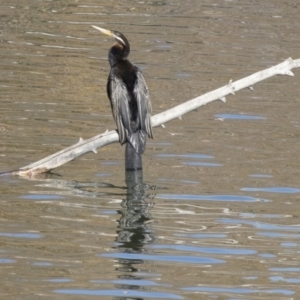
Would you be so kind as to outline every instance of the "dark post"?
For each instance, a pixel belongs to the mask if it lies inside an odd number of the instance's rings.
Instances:
[[[141,170],[142,168],[142,156],[137,154],[133,147],[131,146],[129,142],[126,143],[125,156],[125,169],[128,170]]]

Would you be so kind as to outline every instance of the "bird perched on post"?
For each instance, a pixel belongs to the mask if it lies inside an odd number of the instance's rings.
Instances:
[[[114,38],[117,42],[110,48],[108,57],[111,68],[107,83],[107,92],[110,102],[113,116],[117,126],[120,144],[126,143],[126,169],[132,169],[142,168],[135,164],[131,165],[130,161],[139,160],[144,152],[146,144],[146,136],[153,138],[151,122],[151,113],[152,109],[147,85],[141,71],[127,59],[130,52],[130,45],[127,39],[121,32],[104,29],[93,25],[92,27],[109,36]],[[127,159],[129,161],[127,166]]]

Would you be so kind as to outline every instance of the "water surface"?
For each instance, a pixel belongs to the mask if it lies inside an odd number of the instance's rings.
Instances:
[[[1,296],[8,299],[164,299],[299,299],[300,292],[299,243],[300,230],[299,193],[299,70],[294,70],[295,77],[276,76],[255,85],[253,91],[247,89],[227,97],[227,103],[215,102],[153,130],[155,139],[149,141],[143,160],[143,180],[135,184],[124,176],[124,147],[113,144],[79,158],[53,171],[54,174],[30,179],[7,176],[0,176],[0,266]],[[113,41],[95,31],[90,24],[124,32],[131,43],[130,59],[142,69],[150,90],[154,114],[238,79],[281,62],[289,57],[299,58],[299,5],[294,1],[168,1],[28,1],[1,1],[1,48],[0,171],[22,167],[86,138],[115,128],[106,94],[106,82],[109,70],[107,52]]]

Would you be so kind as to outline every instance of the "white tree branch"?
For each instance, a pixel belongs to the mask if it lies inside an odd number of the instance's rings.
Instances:
[[[216,100],[226,101],[226,96],[234,93],[244,88],[248,87],[251,89],[254,84],[273,76],[278,75],[285,75],[294,76],[292,69],[300,67],[300,59],[294,60],[290,58],[277,65],[264,70],[260,71],[242,79],[233,82],[230,80],[228,84],[222,87],[195,98],[156,115],[151,118],[152,126],[156,127],[176,118],[180,118],[183,115],[200,107]],[[78,143],[36,162],[21,168],[13,173],[14,174],[22,176],[29,176],[49,171],[62,165],[88,152],[92,151],[96,153],[98,148],[118,141],[118,135],[116,131],[109,131],[86,140],[80,139]]]

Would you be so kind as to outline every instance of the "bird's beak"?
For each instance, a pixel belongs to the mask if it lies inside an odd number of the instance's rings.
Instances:
[[[92,27],[98,30],[104,34],[108,35],[109,36],[114,37],[114,34],[109,30],[102,28],[101,28],[97,26],[91,25]]]
[[[125,45],[125,43],[122,38],[121,38],[113,33],[112,31],[102,28],[101,28],[97,26],[92,25],[90,25],[94,28],[98,30],[104,34],[108,35],[109,36],[114,38],[119,41],[124,45]]]

